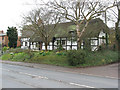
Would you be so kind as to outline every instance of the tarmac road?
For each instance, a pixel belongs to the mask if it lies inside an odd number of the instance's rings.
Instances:
[[[78,73],[63,72],[52,70],[40,68],[36,68],[21,66],[17,65],[5,64],[3,62],[2,67],[3,68],[0,68],[2,71],[0,74],[0,76],[2,72],[2,88],[118,88],[118,79],[105,77],[95,76],[89,75],[85,75]],[[1,76],[0,79],[1,81]]]

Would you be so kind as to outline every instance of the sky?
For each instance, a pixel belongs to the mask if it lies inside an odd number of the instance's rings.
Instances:
[[[21,25],[22,19],[23,14],[27,14],[28,12],[34,8],[35,8],[35,5],[28,5],[28,3],[29,1],[29,4],[34,3],[34,0],[1,0],[0,3],[0,13],[1,11],[0,16],[0,30],[7,31],[8,25],[10,27],[14,26],[19,28],[20,23]]]
[[[30,11],[36,7],[35,2],[37,0],[1,0],[0,3],[0,30],[3,30],[5,33],[7,30],[8,26],[11,27],[13,26],[19,28],[17,29],[21,29],[18,27],[20,26],[22,22],[22,18],[23,14],[26,14]],[[114,23],[110,22],[108,22],[108,26],[110,27],[114,27]],[[43,0],[45,1],[47,0]]]

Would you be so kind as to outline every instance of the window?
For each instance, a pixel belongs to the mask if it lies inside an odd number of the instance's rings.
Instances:
[[[25,46],[27,46],[27,42],[25,42]]]
[[[35,43],[31,42],[29,43],[32,45]]]
[[[91,39],[91,45],[97,45],[98,44],[98,40],[96,39]]]
[[[62,45],[65,45],[65,40],[62,40]]]
[[[57,45],[60,45],[60,40],[57,40]]]

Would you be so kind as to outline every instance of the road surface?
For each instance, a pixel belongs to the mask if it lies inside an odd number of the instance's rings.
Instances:
[[[118,79],[113,78],[101,77],[97,76],[85,75],[78,73],[74,73],[66,72],[51,70],[40,68],[35,68],[22,66],[16,65],[6,64],[2,64],[2,69],[0,66],[0,68],[2,71],[2,88],[118,88]],[[1,81],[1,76],[0,78]],[[0,74],[1,75],[1,71]]]

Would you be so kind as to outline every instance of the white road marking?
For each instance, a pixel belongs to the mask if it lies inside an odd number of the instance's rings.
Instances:
[[[95,88],[95,87],[84,85],[79,84],[75,83],[70,83],[68,84],[79,86],[89,88]]]
[[[18,73],[22,74],[35,77],[42,79],[47,79],[49,78],[37,75],[30,74],[28,73],[20,72]]]
[[[22,72],[18,72],[18,73],[26,75],[31,76],[42,79],[49,79],[49,78],[37,75],[26,73]],[[68,84],[82,87],[90,88],[94,88],[96,87],[85,85],[84,85],[76,83],[71,83],[73,82],[69,83],[68,81]],[[95,76],[100,77],[102,76],[89,74],[83,73],[79,73],[81,74],[91,76]],[[103,76],[107,78],[112,78],[116,79],[118,78],[107,76]],[[0,68],[2,70],[9,71],[13,71],[11,70]],[[57,81],[61,82],[63,81],[59,80]],[[68,70],[67,72],[69,72]],[[100,90],[102,90],[101,88]],[[59,71],[59,70],[58,69],[58,71]],[[65,71],[64,70],[64,72],[65,72]]]
[[[46,77],[38,76],[38,78],[45,79],[49,79]]]
[[[119,79],[115,77],[106,76],[104,77],[108,78]]]
[[[18,72],[18,73],[30,76],[35,77],[42,79],[47,79],[49,78],[41,76],[32,74],[22,72]],[[0,68],[0,69],[5,71],[9,71],[11,70]]]
[[[81,73],[80,74],[91,76],[102,77],[103,77],[115,79],[119,79],[117,77],[105,76],[97,75],[93,74]],[[76,73],[76,72],[65,71],[61,70],[56,70],[62,72],[63,72]],[[44,68],[44,67],[41,69],[47,69],[49,68]],[[4,63],[6,62],[0,61],[3,63]],[[15,65],[20,65],[18,64],[17,64]],[[13,63],[12,65],[14,65]]]
[[[18,72],[18,73],[30,76],[36,77],[42,79],[49,79],[49,78],[41,76],[28,73],[20,72]],[[75,83],[69,83],[67,84],[78,86],[89,88],[95,88],[95,87],[84,85],[79,84]],[[2,70],[9,71],[11,70],[0,68]],[[60,82],[61,82],[61,80],[57,80]]]

